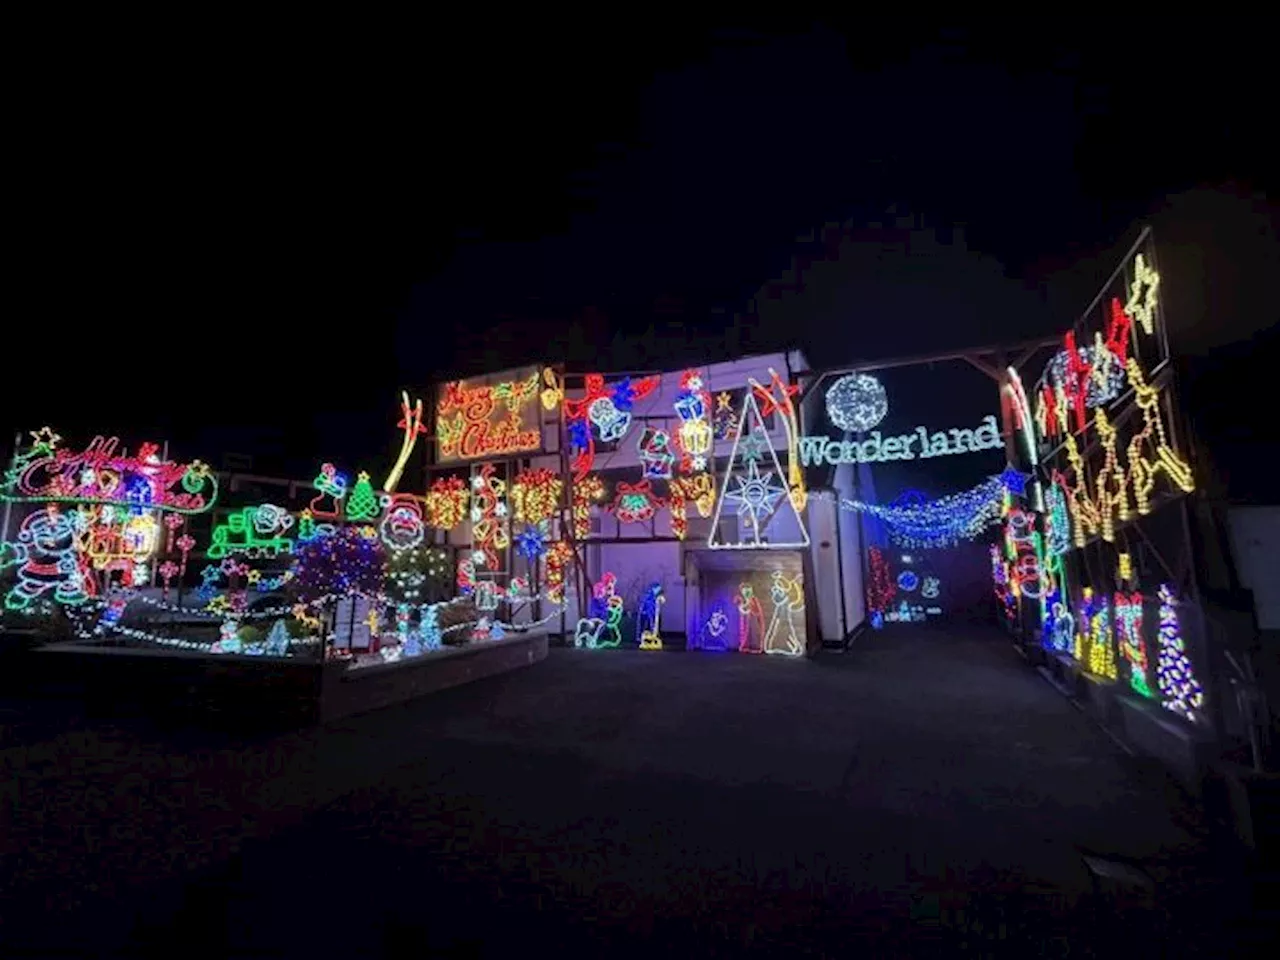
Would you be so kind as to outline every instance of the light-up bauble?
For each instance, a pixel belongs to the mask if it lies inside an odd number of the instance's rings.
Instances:
[[[857,373],[841,377],[826,393],[826,407],[829,418],[838,428],[853,432],[864,432],[876,426],[888,413],[887,393],[877,378],[867,374]]]

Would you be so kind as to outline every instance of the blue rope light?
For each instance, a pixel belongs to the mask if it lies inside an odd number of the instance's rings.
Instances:
[[[970,490],[928,501],[919,496],[904,496],[891,505],[868,504],[849,500],[840,500],[841,508],[872,516],[885,524],[894,543],[906,547],[921,549],[946,547],[977,537],[992,523],[999,519],[1006,490],[1015,484],[1007,474],[993,476]]]

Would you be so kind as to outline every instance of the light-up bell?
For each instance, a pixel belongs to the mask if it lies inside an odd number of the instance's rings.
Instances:
[[[610,397],[600,397],[591,403],[588,409],[588,417],[597,428],[602,441],[612,441],[620,439],[628,430],[631,420],[631,414],[617,409]]]

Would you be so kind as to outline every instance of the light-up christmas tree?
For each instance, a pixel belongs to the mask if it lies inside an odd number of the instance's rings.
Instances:
[[[378,498],[370,483],[369,473],[361,471],[358,475],[357,480],[346,503],[346,517],[348,521],[359,522],[368,521],[377,517],[380,511],[380,506]]]
[[[1196,677],[1181,634],[1176,598],[1170,585],[1164,584],[1158,588],[1159,604],[1159,648],[1157,666],[1157,678],[1163,706],[1189,720],[1196,721],[1204,700],[1203,690]]]
[[[264,643],[264,654],[270,656],[287,656],[289,652],[290,637],[284,619],[277,619],[273,625]]]

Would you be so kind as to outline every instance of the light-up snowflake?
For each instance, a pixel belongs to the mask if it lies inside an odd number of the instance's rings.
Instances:
[[[854,432],[864,432],[873,428],[885,417],[888,411],[887,393],[877,378],[868,374],[856,373],[842,377],[826,392],[826,410],[831,421],[842,430]]]
[[[760,476],[756,461],[748,461],[748,468],[745,476],[738,475],[733,478],[738,485],[737,489],[727,493],[725,498],[736,505],[738,516],[744,519],[747,525],[759,530],[762,518],[767,518],[773,511],[778,501],[785,493],[785,489],[773,483],[774,475],[772,471]]]

